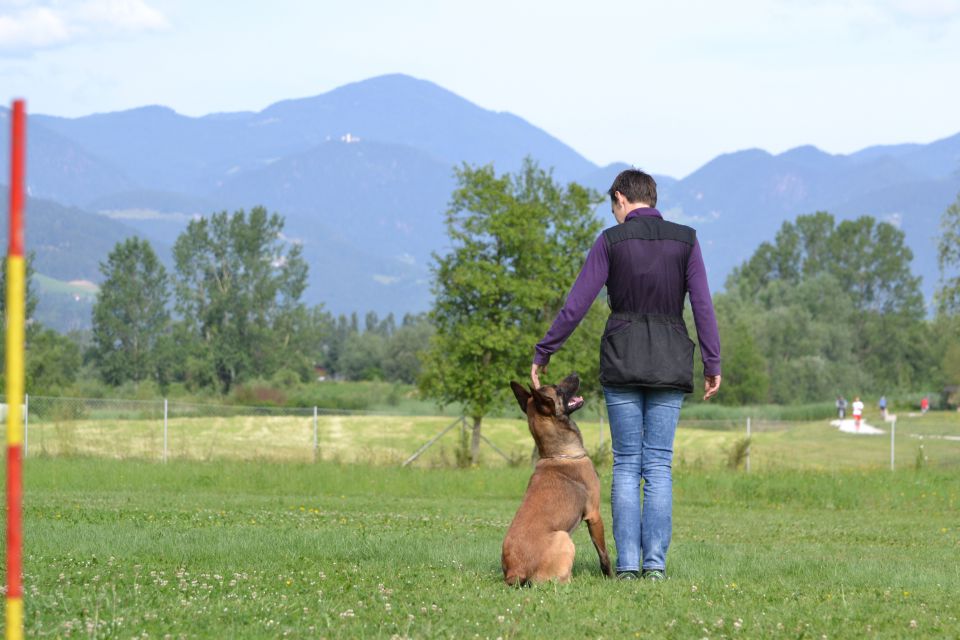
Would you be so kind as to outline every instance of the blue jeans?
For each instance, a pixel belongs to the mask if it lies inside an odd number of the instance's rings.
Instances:
[[[611,494],[614,536],[617,550],[617,571],[658,569],[665,570],[667,552],[672,534],[672,459],[674,438],[684,393],[677,390],[605,386],[604,390],[610,423],[613,457],[613,476]],[[643,480],[643,499],[641,504],[640,493],[641,480]]]

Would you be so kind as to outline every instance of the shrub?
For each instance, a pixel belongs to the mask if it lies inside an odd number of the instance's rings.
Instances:
[[[735,471],[745,464],[748,455],[751,442],[751,438],[743,437],[734,442],[731,446],[727,458],[727,467]]]

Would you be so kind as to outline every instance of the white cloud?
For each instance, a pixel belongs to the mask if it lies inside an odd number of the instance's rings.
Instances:
[[[675,206],[662,211],[664,218],[670,221],[688,225],[704,223],[709,223],[720,218],[720,213],[712,209],[708,216],[698,215],[694,215],[685,213],[682,206]]]
[[[893,11],[901,16],[917,20],[928,21],[935,21],[956,19],[960,14],[960,0],[888,0],[887,4]]]
[[[12,15],[0,14],[0,48],[4,49],[31,48],[42,48],[62,44],[70,39],[70,30],[62,16],[50,9],[45,7],[23,9]]]
[[[785,3],[780,8],[797,20],[814,19],[814,23],[831,24],[847,29],[860,27],[869,28],[880,28],[893,26],[903,28],[919,26],[928,27],[942,27],[944,23],[953,22],[960,18],[960,0],[848,0],[841,2],[834,0],[816,0],[810,3]]]
[[[163,30],[170,26],[165,16],[142,0],[87,0],[79,2],[64,2],[49,0],[38,3],[5,0],[0,3],[0,51],[16,53],[28,53],[33,50],[62,46],[86,39],[129,35],[142,32]]]
[[[372,277],[374,281],[380,284],[385,285],[391,285],[395,283],[400,281],[400,278],[396,276],[391,276],[379,274],[374,274]]]

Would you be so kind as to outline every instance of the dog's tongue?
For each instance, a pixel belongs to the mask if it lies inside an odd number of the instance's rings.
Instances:
[[[582,404],[583,404],[584,400],[582,396],[573,396],[575,397],[571,398],[570,404],[574,406],[578,406]]]

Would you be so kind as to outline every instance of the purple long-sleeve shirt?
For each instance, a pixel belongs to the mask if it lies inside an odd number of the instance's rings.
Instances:
[[[610,274],[610,256],[606,238],[601,234],[591,249],[563,307],[545,336],[536,346],[534,364],[546,365],[551,355],[561,348],[585,315],[605,284],[615,311],[682,315],[684,297],[689,293],[701,351],[705,375],[720,375],[720,342],[718,329],[699,243],[695,239],[686,261],[685,269],[677,269],[677,260],[669,257],[677,252],[673,245],[680,244],[670,239],[646,240],[630,240],[634,244],[628,248],[630,263],[629,270]],[[626,217],[624,223],[641,216],[662,219],[662,215],[653,207],[632,210]]]

